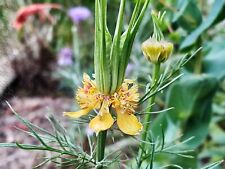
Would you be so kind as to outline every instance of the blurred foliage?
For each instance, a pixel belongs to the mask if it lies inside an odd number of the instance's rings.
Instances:
[[[154,165],[157,168],[187,168],[212,168],[221,169],[225,167],[225,164],[220,165],[220,160],[225,159],[225,83],[224,79],[225,75],[225,44],[224,40],[225,36],[224,25],[225,13],[225,0],[160,0],[158,1],[152,1],[152,5],[146,14],[132,49],[132,56],[127,72],[127,76],[138,79],[140,86],[140,91],[144,94],[151,70],[151,66],[141,54],[140,46],[143,41],[150,36],[153,30],[150,14],[151,9],[158,11],[167,11],[167,16],[164,32],[165,38],[171,40],[175,45],[174,56],[168,62],[163,65],[165,72],[168,64],[172,65],[187,52],[192,53],[201,47],[203,47],[202,51],[197,54],[186,68],[177,71],[183,73],[182,77],[167,89],[162,91],[156,99],[155,111],[173,107],[174,109],[155,115],[151,126],[152,134],[156,140],[165,139],[165,144],[174,144],[180,142],[185,143],[181,146],[175,152],[182,151],[185,147],[194,151],[183,152],[188,156],[192,156],[195,158],[186,158],[169,153],[155,154]],[[60,88],[69,95],[73,96],[75,90],[81,83],[82,72],[93,73],[93,67],[94,17],[94,1],[86,0],[76,0],[72,1],[56,0],[17,0],[15,4],[10,1],[0,2],[0,32],[1,38],[4,34],[4,30],[11,29],[7,15],[22,6],[33,3],[47,2],[63,4],[64,10],[61,12],[52,11],[58,22],[53,26],[53,37],[48,47],[56,54],[62,48],[67,46],[73,48],[73,65],[62,67],[58,66],[53,74],[56,77],[60,80]],[[92,12],[92,17],[78,26],[73,24],[65,11],[71,7],[80,5],[87,6]],[[119,0],[108,0],[109,5],[108,10],[110,18],[109,29],[112,34],[116,21],[116,16],[118,9]],[[135,5],[129,0],[126,7],[125,27],[130,17],[131,11]],[[12,9],[2,10],[7,4],[12,5]],[[207,163],[212,163],[213,167],[207,166]],[[186,143],[188,138],[193,138]],[[152,149],[151,143],[148,149]],[[162,128],[164,132],[164,137],[162,134]]]
[[[176,1],[177,5],[175,9],[172,2],[166,1],[161,1],[155,6],[160,6],[159,10],[163,9],[162,5],[168,10],[171,15],[170,21],[173,38],[177,37],[174,42],[177,44],[177,49],[185,49],[185,51],[191,51],[203,45],[203,49],[192,61],[188,68],[183,70],[184,74],[179,81],[174,83],[167,91],[165,97],[165,107],[173,107],[175,108],[159,115],[153,120],[152,129],[153,133],[160,138],[160,128],[159,124],[161,124],[166,132],[165,137],[165,141],[175,137],[179,134],[183,135],[183,139],[193,136],[194,138],[186,144],[189,148],[193,148],[195,158],[190,160],[181,160],[183,161],[178,163],[179,159],[176,159],[177,164],[185,168],[200,168],[206,162],[215,162],[213,161],[224,159],[224,154],[213,153],[211,150],[215,148],[215,152],[217,152],[219,146],[223,149],[225,145],[214,145],[215,136],[219,136],[223,137],[224,133],[224,128],[221,124],[220,120],[224,119],[224,114],[218,117],[216,114],[217,111],[214,105],[215,99],[220,102],[216,104],[221,105],[224,101],[224,79],[225,75],[224,68],[225,64],[224,59],[224,44],[223,39],[225,34],[215,29],[216,25],[221,28],[223,27],[225,1],[216,0],[212,2],[191,0],[192,1]],[[219,106],[221,112],[225,112],[224,107]],[[223,168],[223,166],[218,166],[215,168]],[[216,118],[220,123],[219,123],[214,120]],[[171,38],[171,34],[167,37]],[[215,126],[213,130],[211,126]],[[163,160],[159,160],[160,164]],[[177,53],[178,57],[181,54]],[[218,94],[220,97],[218,100]]]

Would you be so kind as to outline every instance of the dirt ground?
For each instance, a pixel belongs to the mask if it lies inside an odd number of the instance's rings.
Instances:
[[[15,111],[24,118],[39,126],[48,130],[52,130],[51,129],[50,125],[46,118],[47,115],[51,113],[52,114],[66,125],[66,119],[62,115],[62,111],[69,110],[72,104],[72,99],[66,98],[58,98],[56,99],[48,97],[30,97],[18,98],[14,97],[8,101]],[[31,143],[35,144],[35,140],[30,137],[18,129],[27,130],[26,126],[25,126],[18,121],[7,105],[4,102],[0,111],[0,142],[5,142],[10,143],[16,141],[20,143]],[[49,155],[42,152],[30,152],[12,148],[0,148],[0,169],[30,169],[34,166],[38,164],[43,159],[44,155]],[[45,165],[42,169],[54,169],[55,167],[50,164]]]

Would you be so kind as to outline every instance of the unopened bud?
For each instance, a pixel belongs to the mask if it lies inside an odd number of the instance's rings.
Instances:
[[[172,53],[173,49],[173,44],[169,42],[165,41],[158,41],[155,39],[151,38],[142,43],[142,49],[143,53],[147,59],[153,63],[159,63],[166,61]]]

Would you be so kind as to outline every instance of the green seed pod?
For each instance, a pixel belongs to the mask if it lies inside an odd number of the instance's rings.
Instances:
[[[142,50],[144,55],[150,62],[154,63],[163,62],[167,60],[172,53],[173,49],[173,44],[169,42],[165,41],[157,41],[156,39],[150,38],[149,39],[144,42],[143,42],[142,46]]]

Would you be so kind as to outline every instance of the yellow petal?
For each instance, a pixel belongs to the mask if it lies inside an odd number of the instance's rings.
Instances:
[[[138,121],[137,117],[133,114],[129,114],[125,112],[124,113],[120,111],[117,111],[117,123],[120,130],[124,133],[130,135],[137,135],[142,129],[142,124]]]
[[[113,125],[114,121],[114,120],[111,115],[110,113],[105,113],[101,115],[98,115],[90,121],[89,125],[89,129],[90,128],[96,132],[97,134],[99,131],[103,131],[108,129]]]
[[[98,115],[90,121],[89,126],[89,127],[97,133],[100,131],[103,131],[108,129],[113,125],[114,121],[114,120],[111,115],[109,111],[109,103],[107,101],[103,101],[102,106],[99,112],[99,115]]]
[[[75,112],[64,112],[64,115],[67,116],[71,117],[72,118],[78,118],[82,116],[86,115],[92,110],[89,108],[85,108],[87,109],[83,109],[79,111]]]

